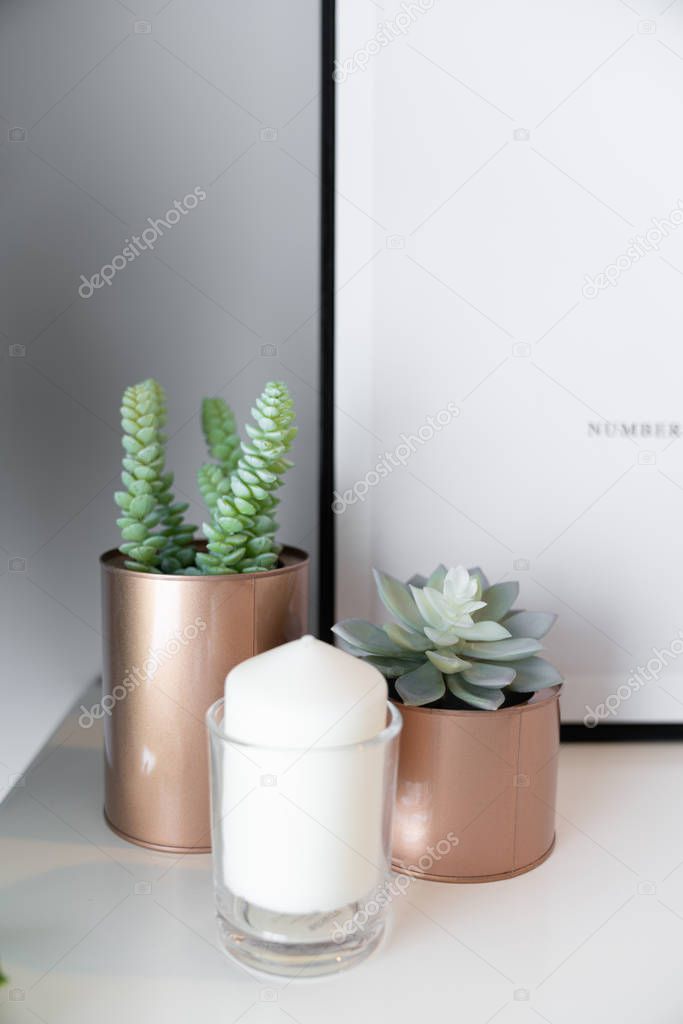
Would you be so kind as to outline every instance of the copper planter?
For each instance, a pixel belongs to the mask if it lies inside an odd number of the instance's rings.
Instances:
[[[103,635],[103,709],[105,749],[105,816],[111,828],[126,840],[155,849],[178,852],[207,852],[210,848],[209,784],[205,714],[210,705],[223,695],[225,677],[231,668],[244,659],[305,634],[308,615],[308,556],[296,548],[283,548],[280,568],[257,574],[214,576],[161,576],[126,570],[122,556],[115,549],[101,556]]]
[[[443,882],[482,882],[511,877],[535,868],[551,854],[555,839],[555,807],[559,742],[559,686],[536,694],[529,702],[493,712],[468,710],[454,711],[399,705],[404,721],[399,758],[397,796],[393,836],[393,868],[400,873]]]

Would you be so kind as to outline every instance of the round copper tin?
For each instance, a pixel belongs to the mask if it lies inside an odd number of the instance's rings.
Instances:
[[[105,817],[114,832],[133,843],[168,852],[209,852],[210,846],[209,780],[205,712],[223,694],[225,677],[232,667],[248,657],[303,635],[308,627],[308,556],[297,548],[285,547],[280,555],[282,566],[269,572],[242,575],[182,576],[147,574],[125,569],[123,557],[114,549],[101,556],[103,636],[103,700],[105,756]]]
[[[523,873],[541,864],[551,854],[555,839],[555,807],[559,745],[559,686],[536,693],[529,702],[492,712],[470,710],[454,711],[399,705],[404,721],[399,758],[397,793],[393,830],[393,870],[428,880],[466,883],[492,881]]]

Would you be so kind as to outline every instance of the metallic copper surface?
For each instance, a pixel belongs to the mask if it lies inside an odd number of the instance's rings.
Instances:
[[[204,717],[209,706],[223,694],[225,677],[231,668],[248,657],[303,635],[308,627],[308,556],[296,548],[284,548],[281,554],[282,567],[265,573],[219,576],[163,576],[125,570],[123,557],[113,549],[101,557],[103,636],[103,699],[105,750],[105,817],[114,831],[133,842],[160,850],[183,852],[208,852],[210,844],[208,753]]]
[[[426,879],[449,882],[480,882],[515,876],[538,866],[552,851],[555,833],[555,805],[559,743],[559,686],[536,694],[528,703],[492,712],[438,710],[400,705],[404,723],[399,756],[397,795],[393,832],[393,866],[396,871]]]

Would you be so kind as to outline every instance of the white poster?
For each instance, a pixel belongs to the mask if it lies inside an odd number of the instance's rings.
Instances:
[[[549,656],[564,671],[563,718],[569,722],[683,721],[683,539],[683,133],[683,6],[582,1],[571,3],[389,2],[383,6],[339,4],[337,69],[337,442],[338,616],[361,615],[384,621],[370,582],[370,564],[404,579],[441,563],[483,566],[491,580],[519,579],[522,607],[556,611],[560,620],[547,641]]]

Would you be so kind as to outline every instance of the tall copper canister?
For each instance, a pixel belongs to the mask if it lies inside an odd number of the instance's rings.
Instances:
[[[177,852],[207,852],[210,848],[209,792],[205,712],[223,693],[225,675],[242,660],[305,634],[308,615],[308,556],[302,551],[286,546],[280,556],[281,566],[271,571],[244,575],[180,576],[149,574],[126,570],[123,557],[113,549],[101,557],[103,633],[103,696],[99,711],[104,720],[105,756],[105,817],[111,828],[126,840],[155,849]]]
[[[531,870],[549,857],[555,842],[555,809],[559,747],[559,687],[537,692],[528,702],[495,711],[445,710],[399,705],[404,720],[399,757],[397,797],[393,837],[393,867],[401,873],[444,882],[483,882],[506,878]]]

